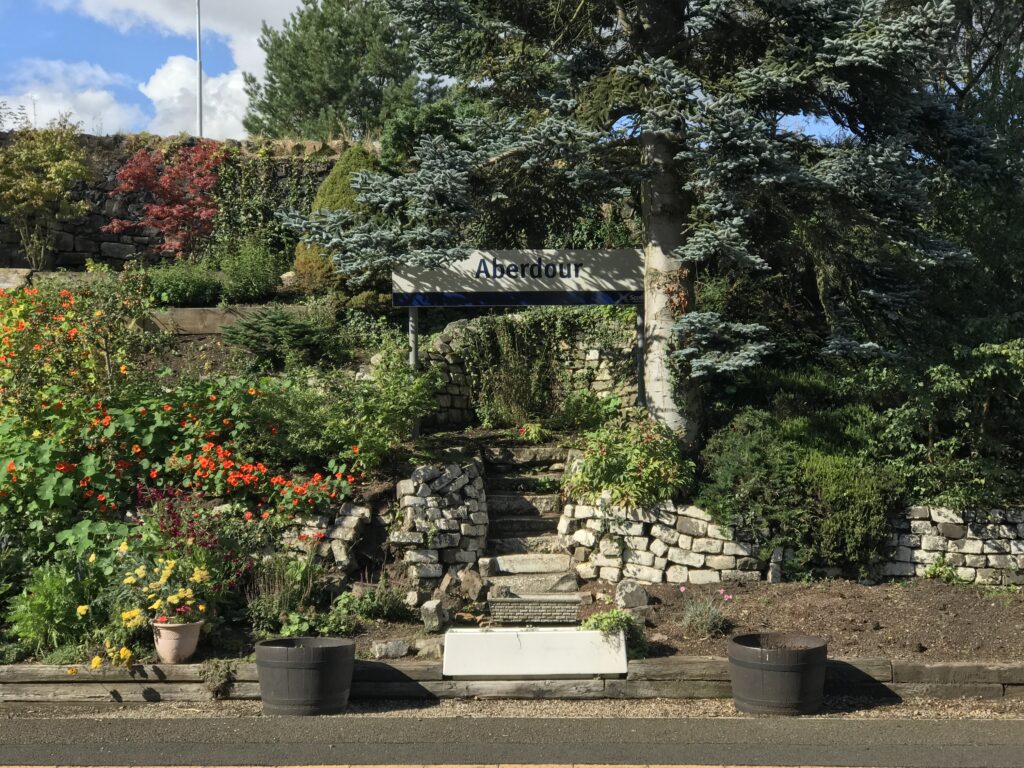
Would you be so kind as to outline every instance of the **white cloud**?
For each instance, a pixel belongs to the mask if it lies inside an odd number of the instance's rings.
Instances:
[[[246,0],[243,4],[236,0],[202,0],[203,31],[223,36],[231,49],[237,66],[242,70],[262,74],[264,57],[258,45],[258,36],[264,19],[273,26],[279,26],[286,17],[300,5],[300,0]],[[153,25],[167,32],[190,37],[195,33],[195,4],[189,0],[88,0],[45,0],[47,4],[59,10],[73,10],[93,18],[123,31],[145,24]]]
[[[56,60],[31,59],[19,63],[16,74],[4,82],[0,94],[0,101],[24,107],[29,120],[41,126],[65,113],[70,113],[73,120],[82,123],[84,130],[91,133],[111,133],[137,130],[144,124],[145,116],[142,110],[136,106],[119,102],[111,87],[131,84],[129,79],[87,62],[72,63]]]
[[[140,87],[141,92],[154,104],[155,114],[148,127],[149,132],[164,135],[172,134],[185,130],[194,133],[196,120],[196,60],[183,56],[173,56]],[[219,139],[244,137],[245,133],[242,123],[247,104],[241,72],[237,70],[220,76],[204,78],[204,133],[206,137]]]
[[[236,67],[232,72],[204,80],[204,134],[213,138],[241,138],[246,135],[241,123],[247,104],[243,89],[242,72],[251,72],[261,77],[264,70],[264,55],[257,42],[263,21],[277,27],[301,3],[297,0],[202,0],[204,33],[221,37],[231,50]],[[190,37],[195,34],[195,4],[188,0],[43,0],[57,10],[78,12],[125,32],[142,25],[152,25],[166,33]],[[155,113],[147,128],[154,133],[169,134],[195,131],[195,59],[173,55],[139,89],[153,102]]]

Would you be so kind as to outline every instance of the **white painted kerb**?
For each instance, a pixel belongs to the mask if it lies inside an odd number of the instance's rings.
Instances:
[[[624,675],[627,671],[626,645],[623,634],[606,635],[599,631],[585,631],[572,628],[495,628],[491,629],[454,629],[446,633],[443,667],[443,676],[464,679],[530,679],[534,678],[557,679]]]

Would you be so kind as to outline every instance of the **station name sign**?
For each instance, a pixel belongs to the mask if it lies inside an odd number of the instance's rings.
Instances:
[[[500,306],[625,304],[641,304],[643,299],[644,265],[643,252],[639,250],[522,250],[518,251],[474,251],[466,259],[439,268],[399,267],[393,273],[393,304],[397,307],[477,307]]]

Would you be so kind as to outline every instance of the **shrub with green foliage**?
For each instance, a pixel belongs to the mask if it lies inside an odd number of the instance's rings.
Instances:
[[[283,307],[269,307],[224,329],[223,338],[225,342],[239,347],[248,352],[254,368],[268,368],[272,370],[281,370],[287,362],[298,364],[315,362],[327,353],[333,344],[330,336],[303,316]]]
[[[620,418],[584,435],[582,460],[569,469],[563,481],[563,489],[568,497],[581,502],[596,502],[606,491],[616,505],[645,507],[673,498],[693,484],[694,463],[683,457],[678,439],[667,429],[638,411],[629,418]]]
[[[87,615],[79,615],[77,609],[84,599],[78,593],[76,576],[68,567],[52,563],[47,563],[34,571],[23,592],[14,598],[6,618],[11,623],[11,632],[25,648],[37,655],[68,645],[76,645],[84,641],[92,627]]]
[[[311,212],[324,211],[347,211],[355,213],[361,210],[352,182],[353,174],[376,170],[378,166],[377,157],[361,146],[353,146],[343,152],[330,173],[321,185],[310,207]],[[300,242],[296,247],[293,269],[298,287],[307,294],[328,293],[338,286],[339,280],[333,260],[318,246]]]
[[[734,528],[769,550],[776,546],[793,546],[805,567],[834,566],[858,574],[883,558],[890,530],[889,519],[900,507],[903,484],[889,469],[857,453],[852,435],[865,431],[864,420],[874,420],[869,410],[850,408],[782,418],[760,410],[745,410],[712,437],[702,455],[704,478],[697,501],[720,523]]]
[[[174,307],[201,307],[216,306],[220,302],[223,292],[223,276],[214,270],[207,263],[183,260],[157,266],[146,271],[146,275],[150,283],[152,294],[156,302],[162,305]]]
[[[233,304],[257,304],[275,296],[280,285],[280,277],[288,268],[288,263],[290,259],[271,249],[262,233],[256,233],[240,242],[236,247],[223,249],[215,255],[215,259],[225,277],[223,291],[224,300]]]
[[[436,409],[436,393],[440,383],[437,371],[414,372],[407,365],[402,347],[392,343],[385,350],[372,380],[358,380],[345,371],[325,371],[298,367],[269,387],[264,387],[260,398],[255,401],[240,439],[269,463],[312,470],[322,465],[324,458],[349,454],[353,445],[360,446],[359,458],[367,466],[377,465],[388,451],[411,437],[413,425]],[[276,431],[266,430],[266,425],[273,425]]]

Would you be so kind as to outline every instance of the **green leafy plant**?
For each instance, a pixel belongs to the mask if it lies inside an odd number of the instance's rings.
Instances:
[[[608,636],[617,635],[620,631],[624,634],[628,657],[632,659],[643,658],[647,653],[649,644],[643,623],[634,614],[617,608],[593,614],[582,623],[582,629],[599,631]]]
[[[200,307],[215,306],[220,302],[223,291],[223,276],[211,269],[207,263],[182,260],[148,269],[146,273],[152,287],[152,294],[158,304],[176,307]]]
[[[271,307],[225,328],[223,335],[224,340],[247,351],[256,361],[273,370],[282,370],[287,360],[296,363],[316,361],[330,345],[330,338],[324,331],[294,312],[282,307]]]
[[[81,218],[89,209],[88,203],[74,199],[74,186],[90,177],[85,152],[80,142],[78,126],[65,115],[53,121],[46,128],[35,128],[23,125],[13,132],[11,140],[0,148],[0,215],[15,231],[31,267],[36,270],[48,268],[56,224],[60,221]]]
[[[225,301],[232,304],[255,304],[274,297],[280,285],[280,277],[288,268],[289,260],[271,249],[262,233],[254,233],[233,247],[224,247],[213,257],[225,276],[223,295]]]
[[[522,425],[512,432],[515,440],[532,444],[536,444],[544,442],[550,438],[550,433],[538,422],[530,422]]]
[[[641,414],[635,414],[630,418],[619,419],[584,435],[583,459],[570,468],[563,481],[563,489],[568,497],[582,502],[597,501],[606,491],[614,504],[626,506],[648,506],[671,498],[689,486],[693,480],[693,463],[683,457],[675,436],[668,430]]]
[[[950,585],[965,584],[968,583],[959,577],[955,566],[949,563],[944,557],[940,557],[937,561],[928,565],[923,573],[925,578],[938,580]]]
[[[83,603],[75,573],[68,567],[47,562],[33,572],[23,592],[13,598],[7,618],[11,625],[11,632],[25,648],[37,655],[66,646],[79,644],[84,641],[93,627],[87,604]],[[80,611],[79,606],[85,606],[85,611]]]

